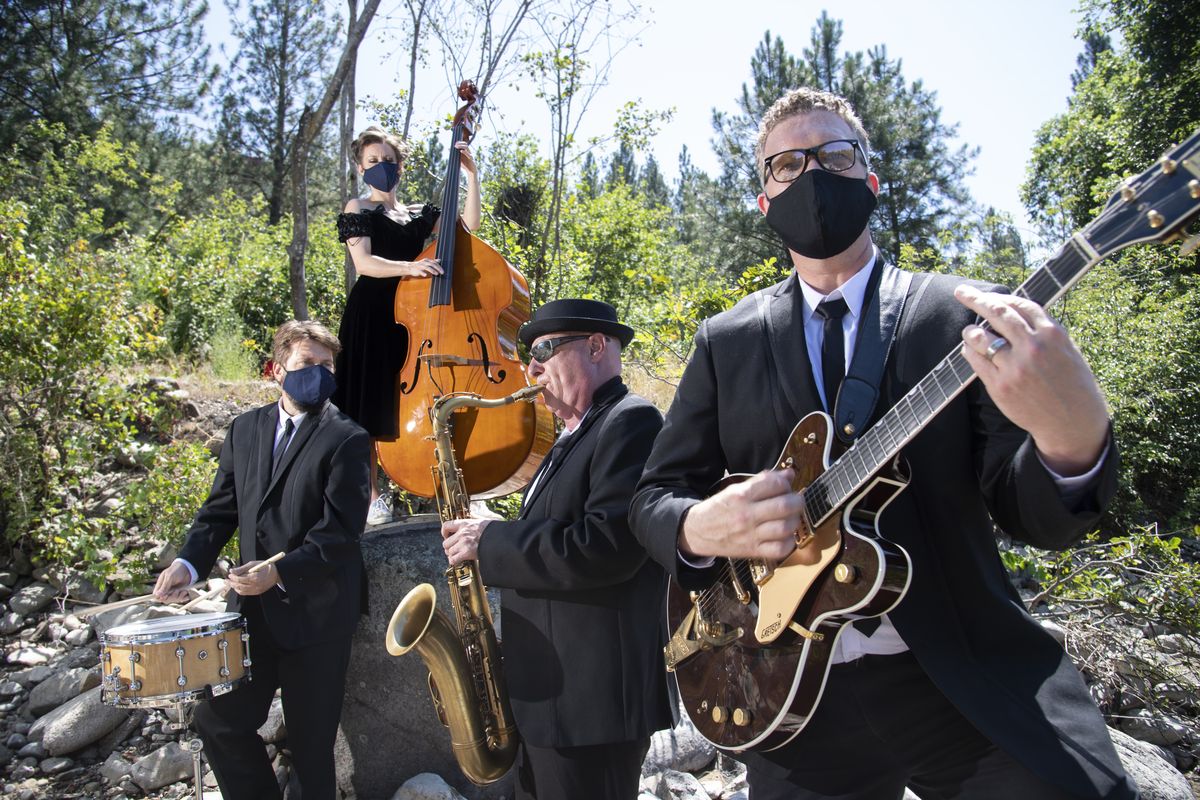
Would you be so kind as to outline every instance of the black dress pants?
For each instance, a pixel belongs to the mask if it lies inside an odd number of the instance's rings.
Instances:
[[[291,800],[333,800],[337,796],[333,749],[341,710],[350,652],[350,637],[297,650],[281,649],[270,634],[256,598],[245,598],[242,611],[248,622],[252,681],[234,691],[198,705],[193,718],[225,800],[275,800],[282,796],[264,744],[257,732],[267,718],[276,689],[280,689],[288,735],[288,747],[292,756]]]
[[[516,762],[516,800],[632,800],[637,797],[642,764],[651,742],[648,737],[634,741],[589,746],[558,748],[540,748],[521,743]]]
[[[979,733],[929,680],[911,653],[888,656],[869,656],[832,668],[820,705],[806,728],[784,748],[765,754],[747,754],[748,783],[752,800],[901,800],[907,785],[924,800],[1014,800],[1070,800],[1075,797],[1039,778]]]

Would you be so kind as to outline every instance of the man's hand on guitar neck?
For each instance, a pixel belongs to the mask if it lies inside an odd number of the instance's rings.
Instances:
[[[990,331],[973,324],[963,330],[964,355],[1002,413],[1031,436],[1045,465],[1060,476],[1068,477],[1085,473],[1097,464],[1108,441],[1109,417],[1104,398],[1093,373],[1064,329],[1033,301],[1015,296],[983,292],[964,284],[955,290],[958,300],[985,319],[992,327]],[[1008,344],[996,342],[1000,335]]]
[[[793,471],[789,469],[763,471],[744,481],[730,485],[689,509],[678,536],[678,545],[681,555],[690,558],[720,557],[747,558],[781,561],[795,549],[795,532],[800,527],[803,502],[800,494],[792,490]]]

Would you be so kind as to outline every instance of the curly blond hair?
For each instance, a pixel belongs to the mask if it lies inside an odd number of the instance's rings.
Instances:
[[[801,87],[792,90],[774,103],[766,112],[760,122],[755,148],[756,164],[761,165],[766,155],[764,149],[766,140],[771,131],[786,119],[816,110],[828,111],[842,118],[850,127],[858,140],[865,158],[869,159],[870,147],[869,139],[862,122],[848,100],[836,94],[806,87]]]

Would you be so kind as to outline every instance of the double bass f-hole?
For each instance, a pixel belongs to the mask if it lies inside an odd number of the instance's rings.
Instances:
[[[426,360],[425,353],[426,349],[433,346],[433,342],[429,338],[421,341],[416,360],[415,370],[411,381],[400,381],[399,393],[403,394],[407,394],[411,393],[419,381],[422,361]]]
[[[487,344],[483,337],[478,334],[473,332],[468,337],[468,341],[477,343],[481,352],[481,361],[480,366],[482,366],[486,377],[488,381],[494,384],[499,384],[503,382],[506,375],[506,371],[502,369],[497,370],[494,376],[492,369],[494,365],[489,357]]]

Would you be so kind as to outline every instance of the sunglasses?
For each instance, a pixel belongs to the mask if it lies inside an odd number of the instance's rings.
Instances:
[[[542,340],[534,344],[529,350],[530,358],[544,364],[564,345],[574,341],[590,338],[591,334],[580,334],[559,337]]]

